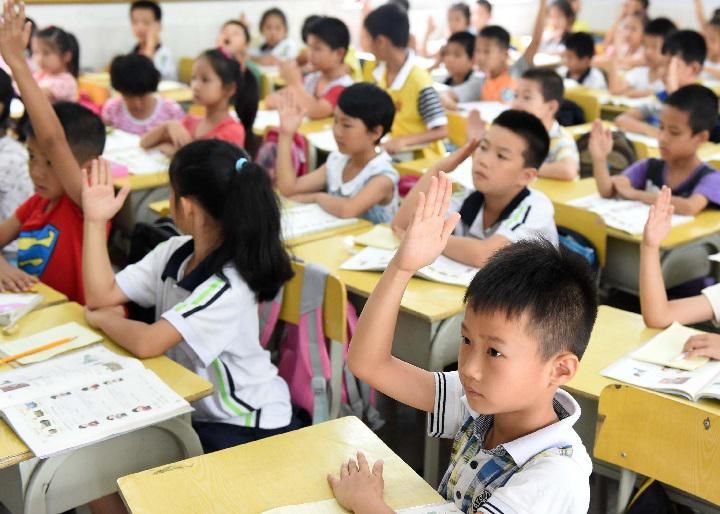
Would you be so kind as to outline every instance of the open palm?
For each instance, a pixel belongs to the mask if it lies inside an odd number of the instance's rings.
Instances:
[[[90,172],[86,171],[82,191],[82,202],[83,214],[86,221],[97,222],[105,222],[111,220],[122,207],[130,189],[126,184],[116,195],[112,180],[109,163],[102,159],[93,161]]]
[[[661,243],[669,234],[671,230],[674,207],[671,203],[671,189],[664,185],[657,197],[655,203],[650,209],[648,219],[645,226],[643,236],[643,242],[650,247],[659,247]]]

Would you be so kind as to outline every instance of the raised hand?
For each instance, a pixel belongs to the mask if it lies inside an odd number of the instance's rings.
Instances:
[[[130,191],[129,186],[125,185],[116,195],[112,180],[109,162],[103,159],[97,159],[92,162],[90,171],[84,169],[84,176],[82,191],[82,206],[84,219],[89,222],[106,222],[112,219],[122,207]]]
[[[605,160],[612,150],[613,143],[611,130],[607,128],[604,128],[602,122],[598,119],[593,122],[591,132],[589,144],[589,149],[593,160]]]
[[[24,3],[17,4],[11,0],[6,0],[4,4],[3,15],[0,19],[0,53],[5,61],[11,66],[16,62],[24,62],[25,57],[24,53],[30,38],[32,28],[30,22],[26,21]]]
[[[485,135],[487,124],[481,115],[480,111],[474,108],[468,115],[467,134],[468,140],[474,140],[481,141]]]
[[[419,193],[416,209],[393,261],[401,270],[413,273],[419,269],[435,261],[443,251],[452,232],[459,219],[459,213],[454,213],[446,217],[452,191],[452,185],[445,173],[441,172],[437,177],[432,177],[427,193]]]
[[[301,125],[305,117],[306,111],[303,107],[298,104],[292,94],[277,95],[276,104],[280,120],[280,133],[288,135],[294,135]]]
[[[447,173],[451,173],[467,159],[472,156],[473,152],[477,149],[480,139],[471,138],[467,143],[442,159],[433,165],[433,169]]]
[[[671,224],[674,207],[671,203],[671,189],[664,185],[657,197],[655,203],[651,206],[643,234],[643,244],[650,247],[659,247],[661,243],[668,235],[671,229]]]

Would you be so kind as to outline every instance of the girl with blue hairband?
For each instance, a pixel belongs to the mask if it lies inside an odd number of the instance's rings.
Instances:
[[[138,358],[166,355],[214,384],[214,394],[194,402],[193,423],[206,453],[286,431],[299,425],[293,419],[288,388],[259,341],[258,302],[273,299],[281,287],[293,274],[288,255],[281,240],[279,206],[268,175],[263,168],[251,162],[245,151],[232,144],[218,140],[201,140],[186,145],[175,154],[169,168],[171,213],[178,227],[185,235],[171,238],[154,249],[140,261],[115,274],[111,267],[105,236],[106,225],[122,207],[125,192],[115,194],[108,164],[104,161],[94,162],[83,188],[82,199],[84,214],[83,276],[87,299],[86,320]],[[156,322],[149,324],[127,319],[116,308],[130,301],[145,307],[155,306]]]

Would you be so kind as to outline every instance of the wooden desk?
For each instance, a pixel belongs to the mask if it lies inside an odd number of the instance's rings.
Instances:
[[[160,201],[153,202],[149,204],[150,211],[161,217],[166,217],[170,215],[170,209],[169,200],[158,200]]]
[[[120,492],[130,512],[137,514],[160,512],[170,512],[181,514],[234,512],[259,513],[272,508],[331,499],[333,495],[326,479],[327,473],[337,473],[341,464],[362,449],[371,463],[378,459],[384,459],[385,500],[394,509],[444,502],[443,498],[384,444],[374,433],[355,417],[345,417],[299,430],[120,478],[118,482]],[[337,505],[337,514],[347,512]]]
[[[161,81],[158,88],[158,95],[164,98],[175,101],[179,103],[190,103],[193,99],[193,95],[190,87],[180,83],[174,84],[168,81]],[[109,96],[115,93],[111,88],[109,72],[97,72],[95,73],[86,73],[81,75],[78,79],[78,83],[81,90],[87,87],[91,88],[100,87],[107,89]]]
[[[41,282],[37,282],[32,289],[32,291],[43,295],[43,300],[38,309],[52,306],[64,303],[68,301],[67,296],[60,292]],[[24,317],[17,324],[23,323]]]
[[[132,173],[126,176],[114,178],[113,181],[114,186],[118,189],[126,185],[130,186],[131,192],[139,191],[167,186],[169,183],[169,173],[166,171],[156,173],[136,175]]]

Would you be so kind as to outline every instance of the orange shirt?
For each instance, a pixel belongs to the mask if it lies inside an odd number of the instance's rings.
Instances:
[[[495,78],[486,77],[483,84],[480,97],[482,101],[493,101],[505,103],[509,103],[513,98],[514,90],[516,86],[516,81],[510,74],[508,70],[507,70]]]

